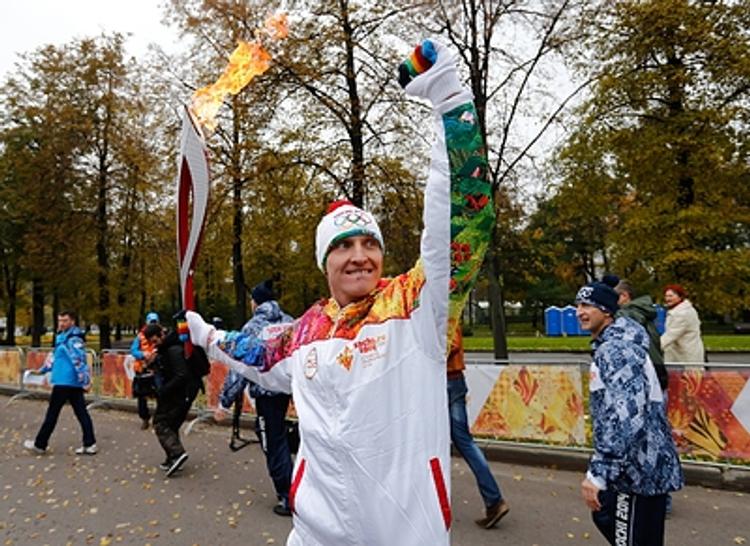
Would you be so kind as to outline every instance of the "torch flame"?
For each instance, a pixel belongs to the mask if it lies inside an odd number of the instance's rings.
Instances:
[[[215,117],[224,99],[227,94],[236,95],[256,76],[264,73],[270,66],[271,56],[263,45],[259,36],[251,42],[240,41],[237,47],[230,56],[228,64],[223,73],[215,83],[197,90],[193,96],[190,111],[199,124],[212,132],[217,124]],[[270,16],[265,22],[262,32],[274,40],[286,38],[288,34],[287,17],[286,13],[279,13]]]

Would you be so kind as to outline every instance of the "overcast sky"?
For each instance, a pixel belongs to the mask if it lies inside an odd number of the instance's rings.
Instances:
[[[63,44],[77,37],[95,36],[104,31],[110,32],[117,31],[125,34],[132,33],[125,44],[130,55],[142,56],[150,42],[156,42],[170,52],[176,39],[174,32],[160,23],[162,17],[161,0],[4,0],[0,17],[0,79],[4,79],[7,73],[12,71],[19,52],[32,51],[46,44]]]

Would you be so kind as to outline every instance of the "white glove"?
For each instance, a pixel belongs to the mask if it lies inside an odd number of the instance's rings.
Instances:
[[[455,55],[443,45],[436,41],[431,39],[432,44],[437,54],[437,58],[433,65],[424,72],[416,76],[405,88],[406,93],[412,96],[426,98],[435,106],[440,104],[449,98],[461,92],[464,88],[459,78],[455,60]]]
[[[190,333],[190,338],[192,343],[207,350],[211,335],[216,329],[214,326],[205,322],[199,314],[192,311],[187,311],[185,316]]]

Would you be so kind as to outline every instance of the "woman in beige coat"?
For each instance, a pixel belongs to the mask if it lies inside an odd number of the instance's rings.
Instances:
[[[685,289],[679,285],[668,285],[665,289],[664,298],[667,308],[666,329],[660,340],[665,362],[694,363],[705,363],[705,352],[700,330],[701,323],[696,310],[687,298]]]

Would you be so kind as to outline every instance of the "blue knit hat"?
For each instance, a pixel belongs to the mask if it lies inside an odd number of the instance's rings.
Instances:
[[[258,305],[274,299],[273,289],[272,286],[273,282],[270,278],[262,282],[254,287],[251,292],[251,296],[254,302]]]
[[[613,288],[603,282],[594,281],[580,288],[575,299],[575,304],[586,304],[591,305],[609,314],[614,315],[619,308],[618,301],[619,296]]]

